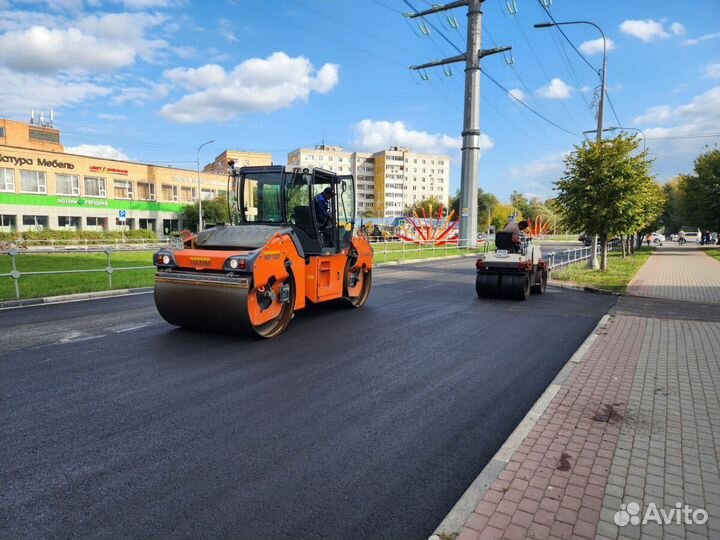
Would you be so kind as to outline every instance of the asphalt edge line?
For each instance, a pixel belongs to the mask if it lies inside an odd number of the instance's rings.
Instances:
[[[118,296],[129,296],[149,293],[153,291],[153,287],[138,287],[140,288],[119,289],[81,293],[46,297],[27,299],[15,300],[0,302],[0,310],[15,309],[42,305],[67,303],[106,298]]]
[[[49,304],[72,302],[126,295],[145,294],[153,291],[153,287],[140,287],[136,288],[107,290],[46,297],[14,300],[4,301],[0,302],[0,310],[13,309]],[[399,261],[391,261],[373,264],[373,267],[395,266],[397,265],[408,264],[473,257],[477,257],[477,253],[465,254],[433,257],[420,259],[410,259]]]
[[[443,534],[446,537],[455,533],[459,533],[465,523],[482,499],[489,488],[504,469],[515,451],[530,432],[567,379],[572,370],[579,364],[593,343],[608,325],[613,315],[606,313],[600,320],[585,340],[557,374],[551,383],[489,462],[483,469],[431,535],[428,540],[441,540]]]

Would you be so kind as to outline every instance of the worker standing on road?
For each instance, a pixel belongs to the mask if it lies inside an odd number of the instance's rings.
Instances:
[[[686,240],[685,236],[685,232],[682,230],[680,230],[678,234],[678,243],[681,245],[685,244]]]

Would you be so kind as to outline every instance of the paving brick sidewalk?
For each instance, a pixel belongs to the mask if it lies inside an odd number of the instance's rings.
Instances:
[[[479,503],[462,528],[457,540],[546,538],[569,539],[720,538],[720,323],[689,319],[675,320],[652,314],[642,316],[614,313],[604,331],[593,341]],[[675,510],[677,503],[708,512],[705,524],[634,524],[636,518],[642,518],[649,509]],[[663,264],[647,271],[644,286],[651,288],[669,274],[663,266],[682,264],[678,259],[692,258],[691,267],[702,257],[715,264],[707,255],[690,250],[677,255],[651,256]],[[706,288],[704,278],[691,282],[685,274],[669,287]],[[616,524],[615,516],[634,520],[623,527]],[[720,263],[711,278],[720,280]],[[707,300],[707,293],[694,296]]]
[[[720,261],[706,255],[697,245],[689,244],[682,246],[667,243],[657,249],[637,274],[629,285],[630,294],[644,296],[677,300],[713,303],[720,303]]]

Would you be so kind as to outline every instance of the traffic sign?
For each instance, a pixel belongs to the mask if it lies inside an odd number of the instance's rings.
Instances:
[[[122,221],[126,221],[127,217],[127,211],[125,210],[119,210],[119,220]]]

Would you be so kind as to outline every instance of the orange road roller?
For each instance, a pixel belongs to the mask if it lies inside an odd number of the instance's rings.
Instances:
[[[308,304],[342,299],[352,307],[362,307],[369,297],[372,280],[372,249],[366,237],[354,233],[355,185],[352,175],[340,175],[318,168],[287,168],[283,166],[237,167],[231,162],[228,180],[228,210],[232,224],[216,226],[206,229],[154,254],[154,263],[157,268],[154,291],[155,304],[162,317],[171,324],[184,327],[244,333],[269,338],[280,335],[287,327],[296,312]]]

